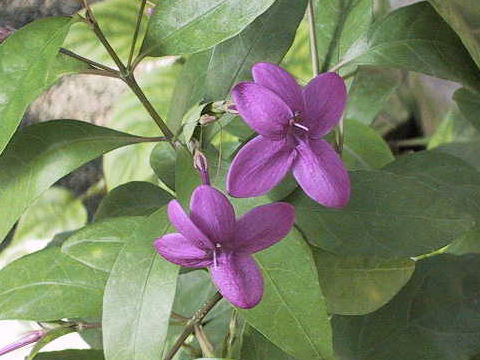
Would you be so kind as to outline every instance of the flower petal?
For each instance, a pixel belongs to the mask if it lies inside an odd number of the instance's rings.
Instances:
[[[261,272],[254,259],[250,256],[243,256],[222,254],[217,260],[217,263],[210,267],[212,278],[214,282],[223,296],[234,305],[238,307],[247,309],[256,306],[261,300],[263,293],[263,280]]]
[[[236,156],[231,165],[227,177],[227,190],[229,194],[235,197],[250,197],[262,195],[266,193],[279,183],[289,170],[294,160],[295,153],[287,144],[285,140],[273,141],[262,136],[257,136],[243,147]]]
[[[180,204],[177,200],[172,200],[168,205],[167,211],[168,211],[169,218],[174,227],[186,238],[196,245],[200,249],[206,250],[209,249],[214,249],[214,245],[212,241],[210,241],[206,235],[199,229],[185,212]]]
[[[273,245],[285,237],[289,232],[293,226],[295,218],[295,211],[293,206],[287,203],[278,202],[257,207],[247,213],[237,221],[235,229],[235,248],[236,252],[249,254],[263,250]]]
[[[303,112],[303,103],[302,90],[293,76],[288,72],[276,64],[264,62],[255,64],[252,68],[252,73],[254,82],[271,90],[283,99],[283,100],[290,108],[294,112]]]
[[[235,223],[235,215],[233,207],[225,195],[218,190],[210,186],[204,185],[199,185],[192,194],[190,205],[190,216],[193,221],[203,233],[207,235],[209,239],[215,243],[227,243],[232,240]]]
[[[350,182],[348,173],[343,164],[341,159],[328,142],[321,139],[308,139],[310,140],[297,146],[298,155],[293,166],[293,173],[299,184],[307,195],[319,203],[325,206],[335,208],[342,208],[348,203],[350,195]]]
[[[344,80],[340,76],[335,73],[323,73],[312,79],[303,91],[305,106],[304,124],[309,128],[311,136],[320,137],[326,134],[337,124],[340,119],[346,104],[347,96],[347,92]]]
[[[265,87],[251,82],[240,82],[232,89],[232,97],[236,105],[238,111],[246,123],[253,129],[260,134],[275,139],[279,139],[285,136],[288,126],[289,121],[293,116],[293,112],[281,98],[273,92]]]
[[[172,234],[167,234],[156,240],[154,244],[157,252],[167,260],[176,264],[187,267],[199,268],[211,266],[214,263],[211,255],[210,256],[204,251],[198,248],[194,243],[178,233],[170,233]]]

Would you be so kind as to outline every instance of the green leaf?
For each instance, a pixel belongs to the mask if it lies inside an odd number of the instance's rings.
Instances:
[[[39,250],[47,245],[56,234],[75,230],[85,225],[87,221],[87,211],[82,203],[80,199],[76,198],[72,192],[67,189],[59,187],[52,187],[45,192],[22,216],[17,225],[14,236],[8,247],[0,253],[0,267],[26,254]]]
[[[140,2],[125,0],[109,0],[92,4],[91,7],[103,33],[118,55],[125,63],[128,59],[132,40],[136,25]],[[65,47],[74,52],[95,61],[108,65],[115,66],[115,64],[88,24],[82,22],[73,26],[68,35],[65,42]],[[144,18],[141,25],[138,39],[142,39],[146,31],[147,23]],[[139,50],[137,44],[136,55]]]
[[[460,159],[442,152],[439,147],[436,151],[419,152],[398,161],[387,166],[387,170],[410,176],[414,176],[423,180],[426,185],[447,196],[457,203],[458,210],[468,213],[476,222],[475,226],[466,233],[463,234],[456,242],[461,241],[463,237],[467,242],[480,239],[480,198],[480,173],[476,169]]]
[[[35,360],[66,360],[64,359],[73,360],[104,360],[103,351],[97,350],[65,350],[63,351],[45,352],[38,354],[35,358]]]
[[[480,88],[480,74],[478,69],[458,37],[428,3],[422,2],[400,8],[374,24],[368,32],[367,38],[364,42],[353,47],[351,52],[346,54],[343,63],[362,65],[369,65],[395,67],[418,72],[462,83],[472,88]]]
[[[41,349],[51,342],[61,337],[70,333],[75,332],[75,329],[71,327],[58,327],[47,331],[46,335],[41,338],[33,347],[29,355],[25,360],[29,360],[38,359],[36,356],[38,355]]]
[[[169,143],[165,142],[159,142],[153,149],[150,156],[150,165],[156,175],[162,183],[172,190],[175,190],[175,174],[176,152]]]
[[[206,81],[206,92],[205,96],[207,100],[217,100],[226,98],[234,85],[238,82],[251,79],[251,66],[260,61],[265,61],[277,63],[282,59],[292,44],[299,24],[304,15],[307,1],[303,0],[277,0],[274,5],[238,35],[222,43],[215,47],[207,70]]]
[[[342,156],[343,161],[349,170],[366,169],[377,169],[382,167],[388,163],[394,160],[393,155],[387,144],[377,132],[368,126],[358,121],[351,119],[346,119],[344,123],[345,131],[344,146]]]
[[[322,72],[327,71],[332,65],[337,63],[338,61],[353,44],[366,33],[372,20],[373,9],[371,0],[315,0],[313,3],[315,18],[318,56]]]
[[[317,273],[311,252],[299,233],[295,230],[275,246],[254,255],[264,276],[264,293],[263,298],[259,305],[249,310],[240,310],[241,314],[249,324],[253,326],[269,340],[285,352],[299,359],[333,359],[331,332],[326,306],[320,287]]]
[[[192,2],[188,0],[178,0],[176,1],[162,1],[158,3],[153,14],[150,19],[146,35],[141,50],[142,56],[162,56],[195,53],[209,48],[237,34],[271,6],[275,0],[247,0],[239,2],[234,0],[209,0],[198,2]]]
[[[170,201],[172,197],[169,193],[157,186],[147,182],[134,181],[121,185],[110,191],[106,197],[101,202],[95,215],[96,220],[115,217],[134,216],[145,216],[151,214]]]
[[[292,45],[282,61],[281,66],[283,67],[296,77],[301,84],[306,84],[312,76],[312,68],[310,51],[308,22],[304,18],[297,30],[294,41]]]
[[[119,360],[153,359],[158,358],[163,349],[167,333],[170,314],[175,294],[176,283],[179,267],[166,261],[156,253],[153,244],[155,239],[172,230],[166,212],[166,208],[162,208],[148,217],[135,232],[133,236],[121,251],[113,267],[105,289],[105,293],[103,305],[103,329],[105,354],[106,359]]]
[[[360,67],[357,74],[354,79],[349,91],[346,113],[346,118],[353,118],[369,126],[381,110],[385,107],[387,102],[401,84],[401,75],[398,70],[386,69],[381,69],[369,67]]]
[[[480,152],[480,141],[476,141],[457,143],[453,143],[441,146],[435,149],[436,151],[446,153],[454,156],[464,161],[472,166],[480,172],[480,159],[478,155]]]
[[[437,11],[449,24],[457,33],[475,61],[480,69],[480,3],[475,0],[451,0],[447,1],[437,0],[429,0]]]
[[[108,189],[112,189],[122,184],[132,181],[146,181],[157,183],[155,175],[149,163],[149,157],[155,145],[154,143],[142,143],[116,150],[104,156],[103,164],[104,174]],[[117,130],[141,136],[158,136],[162,135],[156,124],[135,95],[129,91],[115,104],[113,117],[105,124]],[[176,79],[180,69],[180,65],[167,63],[145,72],[138,80],[141,87],[160,115],[166,114]]]
[[[350,173],[352,188],[350,203],[343,210],[326,208],[318,204],[298,190],[287,199],[296,207],[296,222],[310,243],[336,254],[344,256],[374,256],[392,258],[416,256],[432,252],[448,244],[473,227],[473,220],[468,212],[460,207],[452,196],[432,187],[422,179],[414,176],[395,174],[388,171],[356,171]]]
[[[58,180],[83,164],[113,149],[130,144],[139,142],[141,139],[137,137],[87,123],[73,120],[63,120],[40,123],[26,127],[17,133],[0,157],[0,221],[0,239],[4,239],[11,228],[23,212],[46,190]]]
[[[283,360],[294,360],[294,358],[280,350],[279,348],[272,343],[259,332],[252,327],[248,325],[243,334],[243,341],[241,353],[241,360],[264,360],[268,359]]]
[[[98,271],[82,264],[62,253],[58,247],[51,247],[44,250],[26,256],[13,262],[0,271],[0,319],[18,319],[40,321],[49,321],[67,318],[95,317],[101,314],[103,292],[106,280],[105,272]]]
[[[34,21],[11,35],[0,48],[0,57],[2,61],[0,65],[0,82],[2,86],[0,92],[0,153],[3,151],[19,124],[28,105],[55,82],[60,76],[72,71],[71,63],[64,58],[62,64],[55,62],[59,50],[71,25],[76,22],[78,18],[56,17]],[[70,65],[65,68],[65,64]]]
[[[454,94],[454,98],[460,110],[463,115],[476,129],[480,131],[480,94],[465,88],[462,88],[457,90]]]
[[[92,268],[106,272],[110,272],[116,260],[118,255],[125,243],[129,242],[134,235],[140,225],[144,221],[144,217],[117,217],[119,218],[107,219],[89,225],[81,229],[67,239],[62,245],[62,251],[76,260]]]
[[[457,108],[452,108],[442,121],[428,141],[427,149],[432,149],[445,144],[459,142],[469,142],[476,139],[480,139],[480,133],[462,114]]]
[[[409,280],[415,268],[415,262],[409,259],[385,259],[369,257],[342,257],[334,255],[322,250],[313,248],[313,253],[316,263],[321,287],[327,300],[328,309],[330,313],[346,315],[363,315],[374,311],[386,304]]]
[[[189,58],[178,80],[168,116],[168,124],[174,131],[178,131],[184,114],[194,105],[204,101],[222,100],[228,96],[231,88],[237,82],[251,79],[251,66],[259,61],[279,62],[287,52],[293,41],[297,27],[304,13],[306,1],[277,0],[274,5],[236,36],[216,46],[212,49],[194,55]]]
[[[418,262],[412,279],[390,303],[374,313],[363,316],[334,316],[333,321],[335,348],[340,358],[347,360],[400,360],[411,359],[434,360],[468,359],[480,351],[480,345],[478,341],[480,316],[478,301],[480,264],[480,257],[476,256],[457,257],[450,255],[439,255]]]

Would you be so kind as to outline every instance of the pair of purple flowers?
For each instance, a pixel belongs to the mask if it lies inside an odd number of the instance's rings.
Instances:
[[[227,176],[227,190],[232,197],[251,197],[265,194],[274,187],[291,171],[299,184],[308,196],[327,207],[340,208],[347,204],[350,194],[350,184],[348,174],[340,158],[328,142],[322,139],[338,122],[345,107],[347,94],[343,79],[334,73],[325,73],[315,77],[303,90],[297,83],[293,76],[275,64],[259,63],[252,68],[254,82],[241,82],[232,89],[232,97],[242,118],[259,135],[243,147],[233,161]],[[166,259],[181,266],[197,268],[208,268],[216,285],[223,296],[237,307],[250,308],[260,303],[263,292],[263,280],[261,272],[252,255],[275,244],[289,233],[294,223],[294,207],[286,203],[273,203],[255,208],[239,219],[235,218],[233,207],[225,195],[208,185],[202,185],[195,190],[191,199],[189,216],[175,199],[167,206],[170,220],[179,233],[167,234],[155,241],[156,250]]]

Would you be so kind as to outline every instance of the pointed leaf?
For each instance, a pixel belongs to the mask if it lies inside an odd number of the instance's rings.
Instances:
[[[275,0],[247,0],[239,2],[234,0],[207,0],[199,2],[192,2],[188,0],[178,0],[174,1],[159,1],[149,22],[146,36],[141,49],[141,55],[146,56],[159,56],[195,53],[209,48],[237,34],[272,5]]]
[[[140,138],[80,121],[67,120],[39,123],[26,127],[17,133],[9,145],[0,156],[0,216],[0,241],[4,238],[22,213],[47,189],[58,180],[83,164],[113,149],[138,142]]]
[[[2,60],[0,64],[0,153],[2,152],[18,126],[28,105],[55,82],[60,76],[75,70],[78,63],[63,58],[58,64],[56,58],[59,50],[72,24],[76,22],[79,18],[53,17],[33,22],[11,35],[0,48],[0,56]]]
[[[128,360],[151,359],[157,358],[162,352],[167,334],[170,314],[175,294],[176,284],[179,267],[168,262],[158,255],[153,246],[153,240],[172,230],[164,207],[150,216],[142,223],[133,236],[120,252],[112,270],[106,286],[103,307],[103,336],[106,360]]]

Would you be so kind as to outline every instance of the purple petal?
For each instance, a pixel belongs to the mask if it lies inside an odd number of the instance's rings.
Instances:
[[[172,200],[168,205],[168,212],[169,218],[174,227],[186,238],[196,245],[200,249],[214,249],[214,245],[208,238],[193,222],[183,209],[180,204],[177,200]]]
[[[202,185],[196,188],[192,195],[190,206],[191,218],[194,222],[202,231],[211,240],[215,243],[227,243],[233,238],[233,234],[235,223],[235,215],[233,207],[225,195],[218,190],[210,186]]]
[[[287,71],[275,64],[263,62],[255,64],[252,68],[252,73],[255,83],[263,86],[271,90],[283,99],[283,100],[290,108],[294,112],[303,112],[303,103],[302,90],[293,76]]]
[[[207,254],[207,252],[197,247],[196,244],[189,240],[179,233],[170,233],[172,234],[167,234],[156,240],[154,244],[157,252],[170,262],[187,267],[200,268],[212,265],[212,256]]]
[[[335,208],[342,208],[348,203],[350,195],[350,182],[348,173],[345,168],[341,159],[328,142],[320,139],[309,139],[308,143],[303,143],[297,146],[298,155],[293,166],[293,173],[299,184],[307,195],[319,203],[325,206]]]
[[[310,129],[311,136],[320,137],[328,133],[339,121],[346,105],[347,95],[346,87],[343,79],[335,73],[325,73],[319,75],[309,82],[303,92],[305,104],[304,124]]]
[[[293,206],[288,203],[273,203],[257,207],[245,214],[242,218],[238,220],[235,229],[235,248],[237,252],[249,254],[263,250],[273,245],[285,237],[290,231],[293,226],[295,218],[295,211]]]
[[[232,97],[236,105],[238,111],[246,123],[253,129],[260,134],[273,139],[279,139],[284,137],[288,128],[289,119],[293,118],[293,112],[281,98],[273,92],[265,87],[251,82],[240,82],[232,89]]]
[[[212,278],[214,282],[223,296],[234,305],[238,307],[247,309],[256,306],[261,300],[263,293],[263,280],[261,272],[254,259],[250,256],[242,256],[221,254],[217,260],[217,264],[210,267]]]
[[[285,140],[275,141],[259,136],[257,136],[243,147],[236,156],[231,165],[227,177],[227,190],[230,195],[240,198],[258,196],[266,193],[279,183],[289,170],[294,160],[295,153],[287,144]]]

